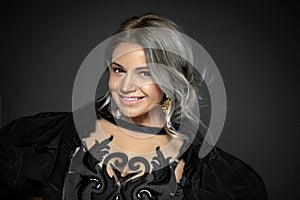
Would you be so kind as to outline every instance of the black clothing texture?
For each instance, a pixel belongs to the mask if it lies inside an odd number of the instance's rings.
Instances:
[[[47,112],[17,119],[9,123],[0,130],[0,199],[28,199],[29,196],[41,197],[46,200],[57,200],[62,199],[65,188],[64,186],[67,173],[70,169],[70,162],[78,162],[71,157],[78,146],[82,149],[82,142],[75,127],[72,113],[64,112]],[[130,192],[121,197],[118,193],[114,193],[114,198],[121,199],[176,199],[199,200],[266,200],[267,196],[266,190],[262,179],[252,168],[237,158],[216,147],[205,157],[201,159],[197,156],[201,145],[201,140],[195,137],[194,141],[184,153],[181,157],[185,162],[184,170],[181,182],[177,185],[172,179],[173,175],[168,175],[167,179],[160,179],[153,191],[155,195],[149,197],[141,194],[136,196],[130,196],[135,188],[134,184],[130,185],[133,188],[125,188]],[[89,155],[79,151],[77,159],[87,156],[90,164],[89,169],[93,170],[95,159]],[[90,199],[111,199],[100,194],[93,194]],[[116,186],[109,182],[110,186],[105,190],[107,194],[113,191]],[[170,191],[176,191],[170,195],[160,195],[161,192],[165,193]],[[162,168],[162,170],[168,169],[172,171],[173,162],[169,168]],[[84,180],[94,180],[96,179],[82,179],[81,185],[84,185]],[[148,174],[137,179],[139,179],[151,176]],[[95,123],[86,119],[85,123]],[[96,190],[97,184],[95,183],[92,187]],[[145,181],[138,182],[145,185]],[[79,185],[74,191],[80,189]],[[153,175],[154,178],[160,175]]]

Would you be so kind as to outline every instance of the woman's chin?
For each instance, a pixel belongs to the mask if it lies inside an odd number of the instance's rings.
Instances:
[[[143,116],[141,114],[135,113],[122,113],[125,118],[133,119],[136,118],[140,118]]]

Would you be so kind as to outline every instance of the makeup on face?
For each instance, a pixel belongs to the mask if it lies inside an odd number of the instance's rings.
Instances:
[[[151,74],[147,65],[145,53],[143,49],[140,45],[136,44],[125,43],[121,43],[116,49],[113,57],[114,59],[110,66],[109,89],[113,99],[120,110],[125,116],[134,118],[135,117],[147,118],[147,116],[152,108],[161,103],[163,97],[163,93],[156,83],[154,81],[151,76]],[[124,54],[119,55],[118,52],[122,52]],[[124,51],[127,49],[128,52]],[[120,48],[121,50],[117,49]]]

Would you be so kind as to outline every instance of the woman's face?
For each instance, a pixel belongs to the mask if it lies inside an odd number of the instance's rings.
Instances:
[[[134,118],[139,118],[145,121],[149,120],[149,113],[156,105],[161,104],[164,94],[154,81],[151,76],[147,65],[145,53],[141,45],[136,44],[126,43],[120,43],[113,53],[112,59],[113,61],[110,67],[109,89],[113,99],[124,116],[132,118],[135,122]]]

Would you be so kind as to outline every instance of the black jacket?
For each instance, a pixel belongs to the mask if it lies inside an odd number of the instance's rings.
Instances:
[[[75,127],[72,113],[64,112],[49,112],[45,113],[40,113],[36,115],[17,119],[8,124],[1,129],[0,136],[0,199],[27,199],[28,196],[33,196],[42,197],[46,200],[57,200],[62,198],[62,192],[65,174],[70,162],[71,155],[74,153],[75,148],[79,146],[81,142]],[[263,200],[267,199],[267,193],[263,182],[260,176],[249,166],[237,158],[227,153],[216,147],[203,159],[199,159],[198,154],[201,143],[195,141],[182,156],[186,164],[185,164],[183,177],[184,199],[193,200],[193,199],[202,200]]]

